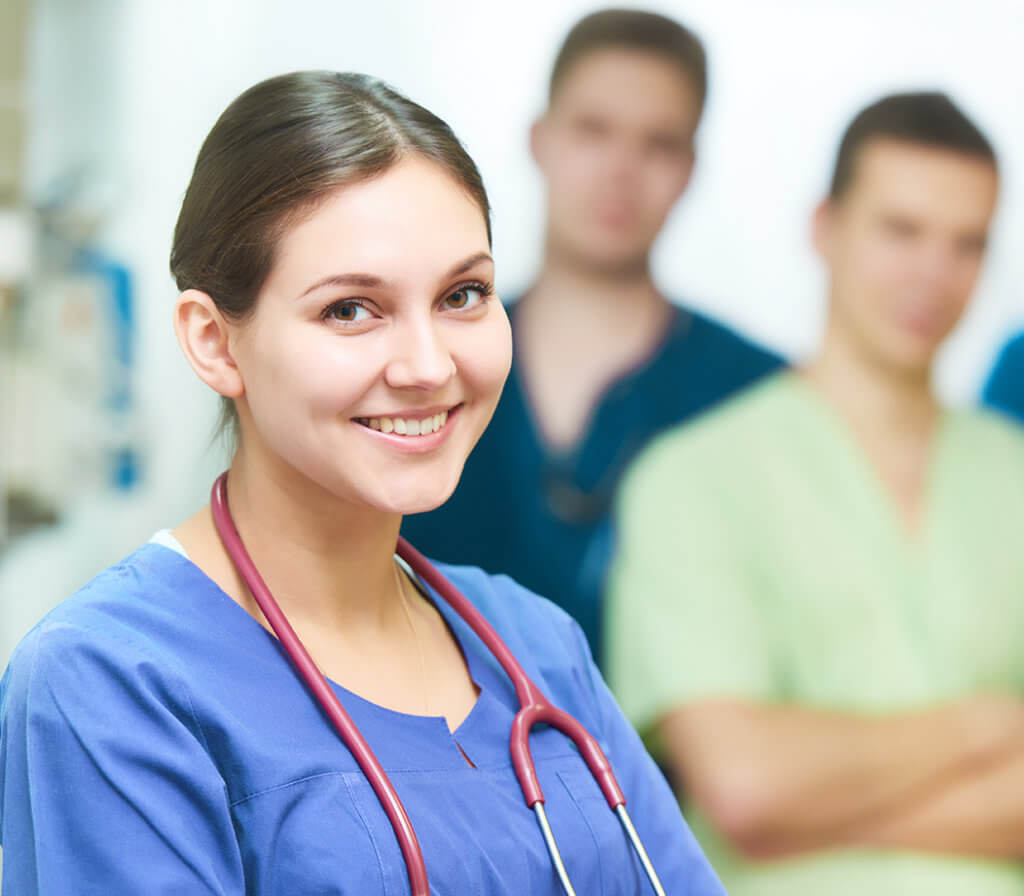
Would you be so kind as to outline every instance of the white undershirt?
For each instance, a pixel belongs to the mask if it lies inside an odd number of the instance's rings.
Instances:
[[[171,530],[166,528],[158,531],[149,539],[149,543],[159,544],[177,553],[186,559],[190,559],[186,551],[178,539],[172,534]],[[423,595],[427,595],[425,587],[416,574],[404,559],[395,554],[394,559],[405,572],[414,585]]]
[[[188,559],[188,554],[178,539],[172,534],[171,530],[166,528],[158,531],[150,538],[149,542],[161,545],[175,552]]]

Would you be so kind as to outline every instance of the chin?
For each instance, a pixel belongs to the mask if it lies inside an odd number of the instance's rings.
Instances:
[[[427,488],[414,488],[388,496],[387,500],[381,502],[379,506],[389,512],[400,514],[404,516],[428,512],[436,509],[447,501],[453,493],[458,482],[457,478],[446,484],[433,483]]]
[[[440,498],[405,503],[394,508],[394,512],[403,517],[416,515],[432,511],[443,505],[450,496],[450,494]]]
[[[890,370],[898,372],[905,377],[918,378],[929,375],[934,364],[939,346],[924,345],[909,346],[905,345],[881,354]]]

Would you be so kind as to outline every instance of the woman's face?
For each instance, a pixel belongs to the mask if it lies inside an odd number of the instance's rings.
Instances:
[[[507,317],[492,287],[494,274],[483,213],[465,189],[436,164],[413,155],[374,179],[342,188],[286,233],[279,245],[274,268],[259,295],[254,315],[229,329],[231,354],[245,387],[237,400],[246,462],[266,464],[265,469],[306,478],[339,499],[388,512],[409,513],[432,509],[447,499],[456,486],[466,458],[490,420],[511,364],[511,335]]]

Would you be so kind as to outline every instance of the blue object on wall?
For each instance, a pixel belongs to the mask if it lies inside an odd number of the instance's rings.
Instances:
[[[129,420],[134,411],[133,381],[136,326],[133,278],[127,267],[98,250],[88,248],[77,255],[75,268],[79,271],[99,277],[108,284],[108,309],[114,349],[109,368],[109,381],[107,387],[106,404],[119,431],[130,432]],[[126,437],[111,452],[108,472],[110,485],[119,490],[131,490],[141,479],[141,461],[137,446]]]

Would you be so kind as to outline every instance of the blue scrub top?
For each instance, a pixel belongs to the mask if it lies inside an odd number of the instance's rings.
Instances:
[[[443,506],[432,512],[405,517],[402,532],[422,552],[447,562],[467,563],[508,576],[558,604],[577,620],[600,664],[602,593],[613,548],[611,509],[620,480],[628,464],[656,434],[699,413],[781,366],[782,359],[703,315],[676,306],[662,343],[646,361],[611,384],[597,401],[579,444],[568,451],[555,451],[546,445],[536,422],[514,353],[513,368],[492,421],[469,458],[455,493]],[[515,334],[516,304],[508,308]]]
[[[0,685],[0,841],[4,850],[3,893],[47,896],[101,894],[303,894],[408,895],[407,872],[390,824],[362,773],[294,672],[276,640],[188,560],[162,545],[149,544],[111,568],[49,614],[20,644]],[[381,708],[336,685],[335,690],[391,777],[416,829],[435,896],[542,896],[561,892],[534,815],[525,805],[509,756],[509,729],[518,706],[511,683],[478,638],[436,594],[428,592],[454,633],[481,694],[472,712],[453,734],[444,719],[408,715]],[[638,829],[669,893],[675,896],[722,896],[724,891],[696,845],[664,780],[618,709],[591,661],[581,631],[561,611],[503,577],[490,577],[475,568],[443,570],[500,632],[535,683],[597,737],[615,769]],[[638,894],[651,892],[618,822],[572,744],[553,729],[538,728],[530,740],[553,829],[579,894]]]
[[[1024,332],[1009,341],[1002,349],[983,392],[983,403],[1010,416],[1019,422],[1024,422]]]

